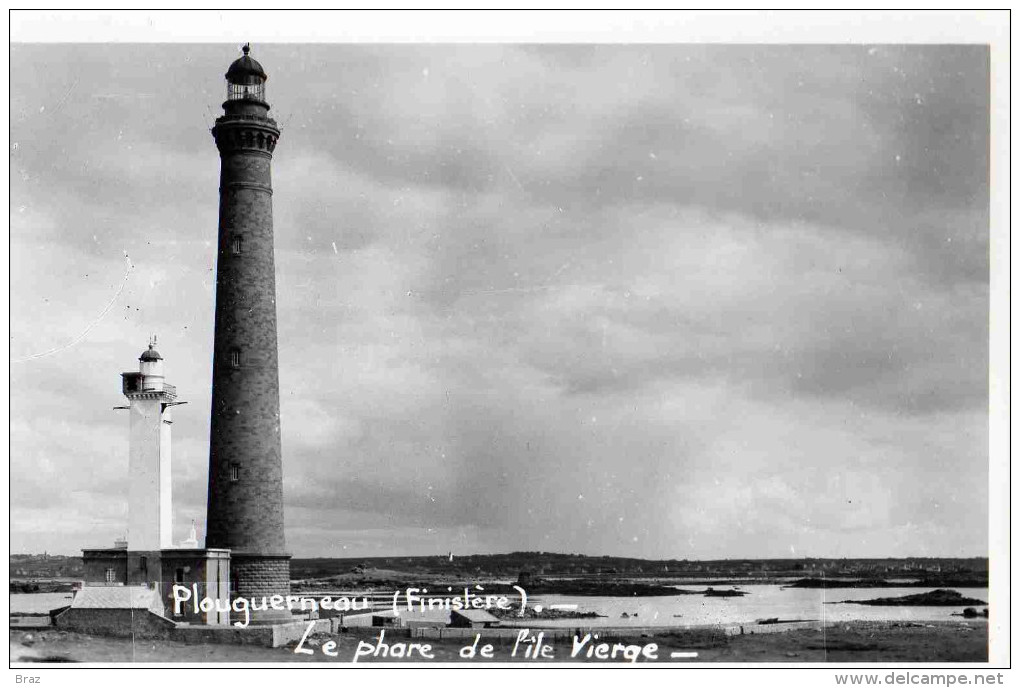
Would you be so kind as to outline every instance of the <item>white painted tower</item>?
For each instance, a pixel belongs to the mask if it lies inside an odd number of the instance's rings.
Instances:
[[[165,383],[162,358],[155,348],[155,337],[139,358],[139,371],[122,373],[123,392],[130,402],[129,479],[129,500],[127,545],[129,551],[153,551],[172,547],[171,452],[171,410],[176,398],[176,387]]]

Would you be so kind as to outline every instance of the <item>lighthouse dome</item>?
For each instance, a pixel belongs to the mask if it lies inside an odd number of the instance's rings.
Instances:
[[[161,355],[150,345],[148,349],[141,354],[138,360],[145,362],[163,360]]]
[[[253,58],[249,56],[250,47],[247,43],[243,48],[243,56],[233,62],[228,69],[226,76],[227,81],[233,84],[244,85],[249,85],[262,83],[268,78],[261,64]]]

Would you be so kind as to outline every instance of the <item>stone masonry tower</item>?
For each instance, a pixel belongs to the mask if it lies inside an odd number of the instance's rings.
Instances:
[[[271,160],[280,132],[274,120],[269,118],[265,92],[266,72],[250,55],[246,44],[241,57],[231,64],[226,74],[227,98],[212,130],[221,160],[216,300],[206,548],[230,548],[232,593],[248,598],[290,594],[290,558],[285,549],[282,472],[271,171]],[[256,620],[271,621],[282,614],[271,610],[255,616]]]

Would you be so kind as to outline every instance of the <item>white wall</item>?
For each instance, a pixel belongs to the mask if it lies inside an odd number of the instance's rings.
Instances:
[[[162,402],[155,399],[136,399],[131,399],[130,412],[128,545],[129,550],[155,550],[172,546],[170,425],[162,422],[166,416],[162,411]]]

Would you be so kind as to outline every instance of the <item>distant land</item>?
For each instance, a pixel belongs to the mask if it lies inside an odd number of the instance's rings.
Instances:
[[[807,578],[913,581],[915,585],[975,587],[988,586],[988,558],[909,557],[903,558],[807,558],[694,560],[679,559],[657,560],[543,552],[514,552],[505,554],[446,555],[402,557],[294,558],[291,565],[292,580],[302,583],[388,584],[411,580],[482,581],[502,580],[516,581],[523,575],[532,580],[587,579],[592,581],[643,580],[649,583],[687,579],[702,582],[722,581],[749,582],[791,581]],[[82,579],[83,573],[81,557],[44,554],[10,554],[11,591],[44,590],[47,583]]]

